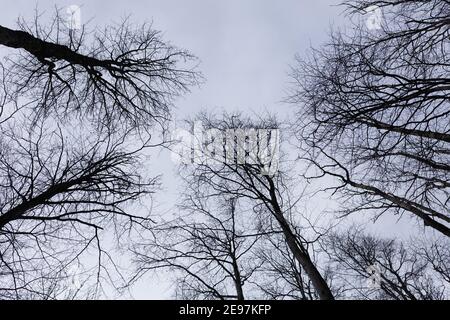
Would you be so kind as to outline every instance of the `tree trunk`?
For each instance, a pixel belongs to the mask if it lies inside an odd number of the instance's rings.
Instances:
[[[318,295],[321,300],[334,300],[334,297],[327,283],[311,259],[303,244],[299,242],[297,238],[292,231],[290,225],[286,220],[278,203],[275,191],[275,187],[272,179],[268,177],[270,187],[271,203],[275,217],[279,223],[288,246],[295,258],[305,271],[312,283]]]
[[[54,63],[48,59],[64,60],[75,65],[81,65],[85,67],[111,67],[112,61],[106,60],[101,60],[77,53],[68,47],[64,45],[48,42],[35,37],[32,35],[26,32],[18,30],[13,30],[0,25],[0,44],[12,48],[20,48],[27,51],[43,63],[50,65]]]

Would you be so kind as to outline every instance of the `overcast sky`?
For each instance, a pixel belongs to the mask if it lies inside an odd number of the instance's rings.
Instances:
[[[330,28],[342,25],[344,18],[341,13],[342,8],[336,6],[339,1],[333,0],[177,0],[98,0],[82,2],[40,0],[34,3],[29,0],[2,1],[0,20],[2,25],[14,27],[17,16],[32,17],[36,6],[41,11],[51,12],[55,5],[61,8],[71,5],[81,6],[82,22],[90,21],[91,26],[102,26],[130,15],[133,21],[138,24],[147,21],[153,21],[154,28],[164,32],[164,39],[190,51],[200,59],[199,69],[204,74],[206,81],[200,88],[195,88],[192,93],[177,101],[176,117],[181,119],[185,116],[201,109],[216,110],[221,109],[255,111],[263,109],[270,110],[284,118],[289,108],[280,102],[284,98],[289,79],[287,74],[296,54],[303,55],[311,45],[317,46],[325,41]],[[168,153],[162,152],[149,168],[156,174],[164,173],[164,192],[159,197],[158,210],[171,210],[176,194],[176,181],[173,174],[173,167]],[[168,298],[171,294],[164,284],[165,274],[158,279],[148,277],[142,280],[133,291],[134,298]]]
[[[164,32],[166,40],[189,50],[201,59],[200,68],[208,80],[202,87],[178,103],[179,109],[183,111],[205,108],[221,107],[241,109],[246,108],[258,109],[263,108],[276,109],[279,105],[287,80],[286,72],[296,53],[303,53],[311,44],[317,44],[324,40],[332,23],[338,23],[342,18],[339,14],[341,8],[336,7],[337,0],[285,0],[281,1],[269,0],[190,0],[97,0],[84,2],[39,0],[35,2],[28,0],[2,1],[0,13],[2,24],[12,26],[19,15],[32,17],[36,2],[40,11],[51,11],[55,4],[62,8],[74,4],[82,7],[82,18],[85,22],[89,20],[91,25],[103,25],[130,15],[134,22],[153,21],[155,28]]]

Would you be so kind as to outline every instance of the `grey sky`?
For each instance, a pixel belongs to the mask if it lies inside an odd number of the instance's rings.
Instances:
[[[137,1],[105,0],[88,1],[84,2],[38,0],[37,4],[39,9],[49,11],[56,5],[63,7],[73,4],[80,5],[82,9],[82,17],[84,21],[91,20],[91,25],[103,25],[113,21],[118,21],[129,14],[136,23],[153,20],[155,28],[163,31],[166,39],[181,47],[189,49],[201,59],[200,67],[207,79],[201,90],[197,90],[178,103],[179,110],[192,112],[201,108],[223,107],[241,109],[276,108],[283,95],[283,90],[287,81],[286,72],[296,52],[302,53],[311,43],[316,44],[325,39],[327,30],[332,22],[341,19],[338,15],[341,9],[331,6],[339,2],[335,0],[279,0],[141,0]],[[27,0],[3,2],[0,17],[3,24],[12,26],[18,15],[31,16],[35,7],[34,2]]]
[[[114,21],[119,21],[128,14],[136,24],[146,21],[153,21],[154,28],[163,31],[165,39],[180,47],[188,49],[200,59],[201,63],[199,67],[207,80],[203,85],[178,101],[176,115],[179,119],[200,109],[257,110],[266,109],[285,117],[287,107],[281,103],[289,80],[287,73],[296,53],[303,54],[311,45],[318,45],[326,40],[327,34],[332,25],[339,25],[343,23],[342,8],[334,6],[340,1],[334,0],[146,0],[125,1],[121,0],[69,1],[41,0],[36,2],[39,10],[50,12],[56,4],[60,9],[73,4],[81,6],[83,21],[91,20],[91,26],[102,26]],[[149,169],[156,174],[164,173],[164,193],[159,197],[157,210],[170,210],[177,190],[177,184],[173,174],[173,166],[167,152],[161,152]],[[2,25],[13,27],[18,16],[30,17],[34,15],[35,3],[28,0],[3,1],[0,13],[0,20]],[[154,277],[144,278],[133,291],[134,298],[168,298],[170,293],[163,281],[167,275],[161,275],[158,279]]]

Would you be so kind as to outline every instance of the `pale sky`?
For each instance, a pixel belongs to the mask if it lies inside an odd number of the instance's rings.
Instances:
[[[285,98],[289,80],[288,73],[290,64],[294,63],[294,54],[304,54],[311,45],[317,46],[326,41],[330,28],[343,25],[345,17],[341,14],[342,8],[335,6],[340,0],[137,0],[94,0],[82,2],[69,1],[39,0],[35,2],[27,0],[1,1],[0,20],[2,25],[14,28],[16,19],[20,16],[32,17],[37,3],[38,10],[50,12],[56,5],[61,8],[71,5],[81,6],[82,22],[90,21],[91,26],[103,26],[113,21],[118,21],[129,15],[136,24],[152,20],[154,28],[164,32],[164,38],[175,45],[189,50],[200,59],[199,69],[205,77],[205,83],[177,102],[176,118],[180,119],[201,109],[215,110],[217,109],[254,111],[266,109],[285,118],[290,108],[281,102]],[[174,177],[174,166],[171,162],[168,152],[160,152],[148,168],[156,174],[164,173],[163,185],[164,191],[159,196],[157,210],[171,210],[177,191],[177,182]],[[158,278],[150,276],[143,278],[133,290],[133,297],[142,299],[170,298],[170,291],[167,286],[167,275],[163,274]]]

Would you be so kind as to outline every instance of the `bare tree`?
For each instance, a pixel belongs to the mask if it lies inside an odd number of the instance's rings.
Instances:
[[[246,296],[244,287],[259,266],[252,255],[253,247],[262,235],[252,230],[252,225],[249,221],[249,217],[242,212],[236,198],[213,199],[218,202],[214,205],[211,201],[198,195],[191,195],[185,199],[178,217],[172,221],[153,228],[154,238],[152,242],[144,241],[133,249],[136,255],[137,271],[134,281],[150,270],[157,270],[168,269],[175,273],[178,286],[177,291],[181,298],[188,299],[215,299],[226,300],[231,299],[244,300]]]
[[[9,131],[3,131],[0,140],[1,148],[0,157],[0,293],[2,297],[19,298],[28,293],[38,294],[42,279],[47,279],[49,283],[61,276],[68,267],[82,262],[82,256],[93,248],[97,250],[97,271],[92,270],[98,287],[104,275],[105,264],[110,260],[110,253],[101,246],[101,231],[106,228],[111,229],[119,240],[125,232],[130,232],[138,226],[146,227],[150,224],[147,212],[142,215],[129,213],[125,208],[131,203],[136,206],[140,199],[154,192],[158,185],[156,178],[147,178],[139,164],[143,156],[143,150],[150,145],[144,145],[130,151],[128,137],[112,135],[86,137],[72,134],[62,129],[50,130],[45,128],[49,124],[44,122],[32,129],[17,126]]]
[[[370,30],[362,23],[355,23],[350,32],[332,32],[330,43],[313,52],[310,60],[300,60],[292,73],[297,84],[293,90],[291,101],[299,105],[298,120],[295,129],[301,142],[302,157],[312,163],[315,170],[306,174],[310,178],[328,176],[335,177],[336,185],[330,187],[345,197],[343,215],[361,211],[373,212],[378,216],[387,212],[398,215],[409,215],[421,224],[450,237],[449,195],[450,115],[449,95],[450,91],[449,31],[450,2],[441,0],[425,1],[357,1],[345,2],[352,18],[369,8],[378,8],[383,11],[384,19],[377,30]]]
[[[310,252],[312,248],[305,239],[305,235],[299,235],[289,219],[294,202],[289,195],[288,181],[278,166],[279,159],[278,144],[278,123],[272,118],[261,119],[254,121],[237,114],[224,114],[220,119],[203,114],[195,118],[190,124],[201,123],[205,128],[205,137],[193,136],[194,144],[201,148],[194,151],[194,165],[188,164],[182,174],[193,192],[211,197],[220,195],[248,200],[255,209],[262,208],[267,211],[276,222],[290,251],[309,278],[314,287],[315,293],[320,299],[333,299],[333,295],[326,280],[313,260]]]
[[[287,245],[285,240],[281,234],[273,233],[264,237],[259,243],[258,249],[254,257],[259,260],[261,264],[261,268],[257,272],[258,276],[254,282],[255,286],[262,292],[262,298],[273,300],[285,299],[304,300],[313,300],[318,299],[311,281],[306,274]]]
[[[32,298],[53,299],[62,297],[73,298],[79,294],[79,286],[71,292],[64,283],[71,277],[70,267],[78,266],[81,286],[89,282],[95,286],[87,286],[83,296],[99,296],[104,281],[117,276],[119,280],[124,280],[108,246],[120,248],[125,237],[129,242],[134,232],[148,229],[150,224],[149,211],[144,202],[158,188],[158,177],[148,177],[143,162],[148,159],[150,148],[162,145],[165,141],[155,142],[154,124],[158,123],[164,128],[174,98],[196,83],[198,74],[187,64],[194,59],[188,52],[176,48],[163,41],[159,33],[146,24],[135,29],[128,21],[108,26],[102,31],[73,30],[65,24],[58,11],[53,19],[43,25],[38,14],[31,25],[19,20],[19,31],[0,26],[0,44],[11,49],[0,69],[0,297],[9,299]],[[119,282],[109,281],[115,287],[122,286]]]
[[[290,249],[278,222],[267,208],[250,204],[253,208],[253,220],[258,231],[262,235],[255,247],[253,254],[254,258],[259,261],[260,267],[255,272],[255,276],[250,280],[256,288],[254,290],[261,299],[282,300],[315,300],[319,298],[311,280]],[[334,272],[328,267],[326,253],[321,246],[322,238],[328,236],[331,227],[325,225],[315,217],[307,215],[305,209],[301,210],[294,203],[291,209],[285,212],[286,219],[289,223],[294,234],[307,249],[315,265],[320,266],[323,276],[329,285],[334,297],[338,298],[340,294],[339,289],[333,281]],[[306,198],[302,195],[298,201],[303,207],[307,207]],[[296,170],[291,170],[290,175],[295,176]],[[297,182],[298,179],[291,179]]]
[[[435,300],[448,299],[449,281],[448,267],[441,268],[449,264],[449,249],[441,239],[431,246],[422,243],[416,239],[410,242],[406,246],[400,242],[392,239],[385,239],[367,234],[357,228],[352,228],[342,234],[336,233],[328,238],[327,245],[331,259],[335,264],[336,273],[340,274],[347,297],[369,299],[421,300]]]
[[[102,31],[89,32],[84,25],[81,30],[71,29],[57,11],[52,20],[42,25],[37,14],[34,22],[28,24],[22,20],[18,21],[19,31],[0,26],[0,45],[16,49],[6,60],[6,81],[10,96],[29,100],[33,102],[33,109],[37,118],[52,112],[59,115],[63,118],[69,114],[75,113],[98,123],[101,129],[112,122],[147,127],[156,121],[162,123],[170,117],[170,109],[173,98],[182,93],[187,91],[190,86],[196,83],[199,75],[187,62],[195,60],[192,55],[165,42],[158,31],[153,30],[150,24],[134,28],[128,19],[119,24],[111,24]]]

